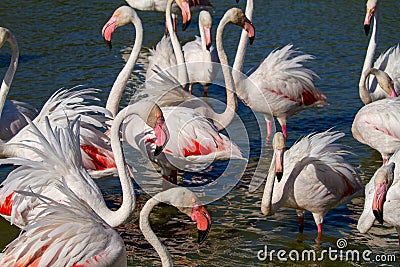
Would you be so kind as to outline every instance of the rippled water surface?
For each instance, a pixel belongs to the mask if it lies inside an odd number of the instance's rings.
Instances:
[[[199,246],[196,242],[196,230],[190,219],[179,213],[176,209],[163,206],[154,211],[151,218],[153,228],[172,253],[176,266],[255,266],[267,263],[257,259],[257,253],[267,245],[269,250],[295,250],[300,251],[310,249],[320,251],[330,248],[337,249],[337,239],[344,238],[347,242],[346,249],[398,255],[397,236],[394,229],[385,225],[375,226],[369,234],[361,234],[356,230],[357,221],[363,207],[363,197],[357,198],[330,211],[325,218],[322,241],[316,241],[316,227],[311,215],[307,213],[304,234],[298,234],[296,213],[292,210],[279,210],[274,216],[266,218],[261,214],[260,207],[263,186],[255,192],[249,192],[248,187],[256,168],[265,137],[264,124],[260,135],[256,118],[247,107],[239,103],[239,115],[245,122],[250,138],[249,164],[243,174],[238,173],[240,168],[233,165],[232,182],[226,182],[226,186],[235,185],[235,178],[241,178],[231,192],[206,206],[214,221],[207,241]],[[289,145],[306,134],[331,128],[347,133],[341,142],[349,146],[354,154],[347,158],[357,167],[365,184],[379,166],[381,160],[378,153],[354,140],[350,130],[354,115],[362,105],[358,95],[358,81],[368,41],[363,31],[365,1],[326,1],[256,1],[253,22],[256,28],[256,41],[248,48],[244,70],[248,70],[273,49],[291,43],[304,52],[314,55],[315,59],[307,65],[320,76],[315,82],[318,88],[326,94],[330,105],[322,109],[304,111],[290,118],[288,125]],[[8,98],[25,101],[40,108],[53,92],[62,87],[69,88],[80,84],[101,89],[99,97],[104,103],[113,82],[124,63],[122,51],[133,43],[134,32],[132,27],[126,26],[116,31],[111,52],[101,38],[101,28],[118,6],[125,5],[125,1],[83,0],[79,1],[71,0],[38,1],[2,0],[0,4],[0,26],[9,28],[17,38],[20,50],[20,61]],[[160,265],[157,255],[141,234],[138,225],[139,209],[149,197],[138,188],[138,209],[127,223],[118,229],[126,242],[130,266],[145,266]],[[121,106],[125,106],[134,90],[142,82],[148,49],[154,46],[164,33],[163,14],[139,12],[145,31],[141,60],[135,70]],[[400,3],[396,1],[381,1],[381,26],[377,51],[382,52],[398,42],[398,32]],[[118,179],[106,178],[98,181],[110,206],[119,206],[121,195]],[[217,178],[227,166],[225,162],[214,163],[212,171],[200,174],[183,174],[183,184],[190,185]],[[234,57],[240,32],[237,28],[227,27],[224,37],[229,59]],[[18,230],[9,226],[5,220],[0,219],[0,245],[1,249],[18,235]],[[147,176],[147,168],[137,152],[125,145],[126,160],[137,167],[139,175]],[[368,265],[373,266],[377,263],[339,260],[333,261],[325,257],[323,262],[307,262],[308,264],[330,266]],[[233,1],[215,1],[213,19],[216,25],[226,9],[235,5]],[[196,13],[189,29],[179,35],[182,42],[190,41],[198,31]],[[10,58],[10,51],[8,45],[0,50],[0,72],[5,74]],[[210,95],[218,99],[224,99],[224,91],[218,87],[210,87]],[[265,158],[264,169],[268,169],[271,150],[265,149],[260,157]],[[274,265],[293,265],[302,263],[295,261],[281,261],[274,257]],[[12,167],[0,167],[0,180],[4,179]],[[239,6],[243,8],[246,3],[242,0]],[[390,262],[386,265],[397,265],[397,262]]]

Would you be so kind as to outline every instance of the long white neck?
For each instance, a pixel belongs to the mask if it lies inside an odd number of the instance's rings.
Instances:
[[[275,180],[276,173],[275,172],[275,152],[273,156],[274,157],[272,157],[268,174],[265,185],[264,192],[262,197],[261,210],[264,215],[271,215],[275,213],[275,211],[272,207],[272,196]]]
[[[371,36],[367,50],[365,59],[359,83],[359,91],[360,97],[363,103],[366,104],[372,102],[371,95],[370,91],[366,84],[366,78],[367,80],[366,71],[372,68],[374,56],[377,44],[378,21],[378,13],[377,11],[374,15],[372,31]]]
[[[218,56],[219,57],[225,82],[227,102],[226,108],[224,112],[220,114],[213,112],[213,114],[207,114],[207,116],[213,119],[215,125],[216,125],[219,131],[227,127],[232,121],[236,113],[237,107],[236,90],[234,82],[227,57],[226,53],[225,53],[222,40],[223,38],[223,32],[226,25],[230,22],[230,18],[228,16],[224,16],[221,20],[218,26],[216,36],[216,41]]]
[[[248,38],[246,30],[242,30],[242,32],[240,40],[238,46],[236,55],[233,66],[233,76],[235,83],[236,85],[242,76],[241,74],[243,67],[246,50],[248,43]],[[252,20],[253,10],[253,0],[247,0],[245,13],[246,17],[250,20]]]
[[[10,32],[8,32],[9,34],[7,40],[10,44],[12,53],[11,60],[10,64],[3,80],[1,85],[0,92],[0,119],[1,117],[2,112],[6,99],[8,93],[15,73],[17,68],[19,55],[19,51],[17,41],[14,35]]]
[[[199,19],[199,29],[201,41],[201,46],[203,51],[207,51],[206,40],[204,28],[201,22],[200,17]]]
[[[178,79],[180,83],[183,87],[185,87],[189,80],[182,49],[176,34],[173,28],[171,13],[172,5],[175,0],[168,0],[166,12],[166,21],[174,52],[175,55],[178,68]]]
[[[110,226],[115,227],[124,223],[129,216],[133,213],[135,206],[135,197],[133,185],[131,178],[127,174],[125,166],[125,162],[121,144],[119,131],[122,123],[126,117],[134,114],[137,115],[146,121],[148,117],[144,114],[149,110],[147,106],[145,107],[138,102],[138,103],[127,107],[120,111],[113,121],[110,134],[111,142],[111,147],[113,152],[116,165],[117,168],[123,194],[121,207],[115,211],[109,210],[106,206],[99,214]]]
[[[149,220],[149,216],[153,208],[160,203],[159,198],[158,197],[154,197],[149,200],[145,204],[140,213],[140,218],[139,225],[142,232],[147,241],[151,244],[158,254],[161,260],[162,266],[165,267],[169,266],[173,266],[173,261],[167,249],[161,242],[153,231],[150,225]]]
[[[132,50],[127,62],[115,81],[107,99],[106,107],[112,114],[114,118],[118,112],[119,104],[126,86],[127,82],[134,67],[138,58],[142,44],[143,36],[143,31],[142,24],[140,18],[135,14],[132,19],[132,23],[134,26],[136,31],[135,36],[135,42]]]

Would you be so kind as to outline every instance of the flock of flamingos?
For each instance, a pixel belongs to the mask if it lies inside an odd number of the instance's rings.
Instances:
[[[347,151],[337,141],[345,134],[333,130],[306,135],[290,148],[286,147],[287,130],[286,123],[290,116],[306,108],[328,105],[325,95],[313,86],[315,73],[302,65],[313,57],[300,52],[289,45],[273,51],[257,66],[245,75],[241,74],[247,44],[255,39],[255,30],[251,21],[254,0],[247,0],[246,13],[237,8],[228,9],[219,22],[216,35],[216,48],[211,43],[211,16],[206,9],[211,4],[204,0],[126,0],[130,6],[118,7],[103,28],[101,33],[111,48],[112,33],[118,28],[132,23],[136,31],[132,52],[113,85],[105,107],[98,104],[95,89],[78,87],[55,92],[38,113],[28,104],[6,99],[17,66],[19,54],[16,38],[7,28],[0,28],[0,47],[7,41],[12,49],[11,62],[0,89],[0,164],[11,164],[15,167],[0,185],[0,215],[24,231],[0,255],[0,266],[127,266],[125,243],[113,228],[124,223],[133,212],[136,204],[131,167],[125,163],[121,139],[140,151],[161,168],[162,181],[169,187],[147,201],[140,213],[140,230],[159,255],[163,266],[173,266],[172,257],[150,227],[149,215],[154,206],[162,202],[175,206],[197,223],[199,244],[205,240],[211,226],[211,217],[194,193],[183,187],[176,186],[178,170],[192,170],[215,160],[244,159],[239,147],[220,131],[231,123],[236,113],[237,97],[253,110],[264,115],[267,128],[267,135],[272,137],[273,154],[262,199],[261,212],[267,216],[276,213],[281,206],[296,209],[299,219],[299,231],[303,231],[305,211],[310,211],[313,215],[320,238],[324,216],[329,210],[365,192],[365,205],[356,227],[362,233],[367,232],[376,221],[393,225],[400,234],[399,173],[400,101],[400,47],[394,45],[373,62],[376,47],[379,5],[378,0],[368,0],[364,26],[367,36],[372,24],[372,32],[359,84],[360,97],[365,105],[355,116],[352,128],[353,138],[381,152],[383,163],[365,187],[354,169],[345,158]],[[166,12],[166,34],[151,52],[144,87],[138,91],[139,100],[119,111],[119,104],[141,49],[143,34],[141,21],[134,8]],[[226,90],[226,109],[220,114],[201,99],[191,94],[191,87],[198,82],[204,86],[204,95],[210,94],[208,87],[216,77],[219,70],[220,62]],[[123,196],[121,206],[116,210],[109,209],[94,179],[112,175],[119,176]],[[199,13],[199,37],[181,47],[176,33],[178,12],[182,12],[184,29],[191,20],[191,8],[196,5],[207,7]],[[233,68],[229,64],[222,42],[224,27],[232,23],[243,29]],[[272,124],[276,117],[283,131],[272,134]]]

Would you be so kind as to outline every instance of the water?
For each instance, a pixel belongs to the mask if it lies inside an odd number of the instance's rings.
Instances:
[[[267,263],[257,260],[257,252],[268,245],[268,249],[302,250],[309,249],[321,250],[336,247],[337,238],[345,238],[349,245],[345,248],[363,251],[370,249],[373,253],[398,254],[396,230],[386,226],[375,226],[369,234],[360,234],[355,227],[363,206],[363,198],[359,198],[330,211],[325,218],[323,240],[316,242],[316,228],[311,214],[307,214],[304,234],[298,234],[296,213],[292,210],[280,210],[276,215],[266,218],[259,212],[263,187],[252,193],[247,189],[257,164],[265,135],[264,127],[260,137],[255,119],[249,109],[240,103],[239,114],[247,119],[251,150],[249,163],[240,181],[230,193],[206,206],[214,221],[208,240],[202,245],[196,245],[195,228],[189,219],[172,208],[158,208],[152,215],[152,224],[155,231],[171,251],[176,265],[183,266],[257,266]],[[358,81],[368,40],[363,33],[363,22],[365,11],[364,1],[344,1],[257,1],[253,22],[256,28],[256,41],[247,50],[245,70],[258,63],[260,59],[275,48],[291,43],[304,52],[313,54],[317,58],[308,64],[320,77],[315,83],[326,95],[331,105],[322,109],[305,111],[290,118],[288,125],[289,144],[312,131],[322,131],[332,127],[347,134],[340,142],[350,146],[355,155],[348,157],[352,164],[357,167],[365,184],[382,162],[379,154],[368,147],[360,144],[353,139],[350,130],[354,115],[362,105],[357,93]],[[115,35],[111,52],[105,45],[100,34],[101,28],[118,6],[123,5],[125,1],[60,1],[38,1],[2,0],[0,4],[0,25],[9,28],[17,37],[21,55],[17,72],[8,98],[27,102],[39,108],[54,91],[62,87],[68,88],[81,84],[102,89],[99,98],[104,102],[116,76],[124,64],[121,50],[130,46],[133,41],[133,29],[129,26],[118,29]],[[137,211],[126,225],[118,229],[126,242],[130,266],[146,266],[159,265],[158,256],[143,237],[138,227],[138,211],[148,198],[142,191],[138,190],[139,196]],[[381,2],[381,28],[377,51],[382,52],[399,41],[395,36],[399,22],[400,4],[396,1]],[[145,28],[143,59],[148,48],[153,47],[162,36],[164,31],[163,14],[139,12]],[[111,206],[120,204],[119,182],[112,177],[97,181]],[[240,32],[237,28],[228,27],[224,36],[229,58],[233,59]],[[183,180],[185,184],[215,177],[225,167],[225,163],[216,163],[212,171],[205,174],[185,174]],[[18,235],[18,231],[0,219],[0,249]],[[215,3],[214,23],[216,24],[226,9],[235,5],[235,1],[220,1]],[[314,265],[341,266],[362,265],[354,261],[331,261],[326,257],[323,262],[307,262]],[[9,49],[5,47],[0,52],[0,72],[5,73],[10,60]],[[143,80],[144,66],[140,65],[136,69],[130,84],[132,89]],[[198,31],[195,18],[193,24],[180,38],[186,43]],[[129,162],[134,162],[139,155],[125,147],[125,151]],[[223,91],[210,87],[210,95],[223,100]],[[302,262],[280,261],[275,256],[274,265],[294,265]],[[11,167],[0,167],[0,179],[4,179]],[[128,90],[121,106],[125,106],[133,90]],[[262,156],[269,160],[271,154],[268,149]],[[372,262],[366,265],[372,266],[377,265]],[[240,7],[245,5],[241,0]]]

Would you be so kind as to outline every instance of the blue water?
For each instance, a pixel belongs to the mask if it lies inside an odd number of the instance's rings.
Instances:
[[[297,234],[297,214],[292,210],[280,210],[276,215],[266,218],[261,214],[260,207],[263,186],[253,193],[247,190],[264,145],[265,132],[264,125],[260,134],[256,118],[247,107],[240,103],[238,113],[245,120],[250,142],[249,164],[234,189],[223,197],[206,206],[214,221],[208,240],[200,246],[196,244],[195,227],[189,219],[172,208],[158,208],[152,216],[152,226],[171,252],[177,266],[256,266],[268,263],[257,260],[257,253],[267,245],[269,249],[295,250],[336,248],[337,239],[344,238],[348,243],[347,248],[362,251],[369,249],[375,254],[384,253],[389,255],[398,253],[397,238],[395,230],[385,225],[374,227],[371,233],[361,234],[356,230],[357,221],[363,207],[363,197],[357,198],[330,211],[325,218],[323,240],[316,243],[316,227],[311,214],[307,214],[304,234]],[[257,1],[253,22],[256,28],[256,41],[247,50],[244,70],[248,70],[273,49],[291,43],[302,51],[314,55],[316,59],[306,65],[319,75],[314,84],[327,96],[330,105],[321,109],[304,111],[290,118],[288,123],[289,145],[306,134],[331,128],[345,133],[342,143],[351,147],[352,155],[347,158],[360,172],[365,184],[381,163],[380,154],[352,139],[350,128],[355,114],[362,105],[358,95],[358,82],[368,41],[363,30],[365,7],[364,1],[326,1]],[[80,84],[101,89],[99,96],[103,104],[113,83],[124,62],[121,51],[132,46],[134,35],[133,28],[129,26],[118,29],[114,35],[112,51],[105,45],[101,36],[101,28],[118,6],[125,5],[125,1],[75,1],[38,1],[2,0],[0,4],[0,26],[9,28],[17,38],[20,50],[20,61],[8,98],[25,101],[36,107],[41,107],[51,94],[60,87],[69,88]],[[148,198],[140,189],[137,211],[128,223],[118,229],[126,242],[130,266],[145,266],[160,265],[157,255],[141,234],[138,225],[138,211]],[[400,5],[399,1],[385,1],[381,3],[381,26],[377,51],[382,52],[397,43]],[[164,33],[163,13],[138,12],[144,25],[143,61],[149,47],[154,47]],[[113,178],[106,178],[98,181],[111,207],[120,203],[119,182]],[[217,177],[224,169],[226,163],[215,163],[212,171],[204,174],[184,174],[183,182],[187,184]],[[226,49],[230,60],[234,56],[240,33],[238,28],[228,27],[224,36]],[[138,65],[132,75],[132,80],[120,106],[125,106],[134,90],[143,81],[144,65]],[[19,231],[0,219],[0,249],[16,237]],[[216,25],[226,9],[236,5],[233,1],[215,1],[213,19]],[[198,31],[196,13],[188,31],[179,34],[183,43],[192,39]],[[307,264],[330,266],[362,265],[361,261],[332,261],[326,258],[322,263],[316,262]],[[0,50],[0,73],[5,73],[10,59],[10,49],[6,46]],[[126,146],[125,150],[128,162],[142,162],[139,155]],[[220,99],[224,97],[223,91],[216,87],[210,87],[210,96]],[[298,261],[280,261],[275,256],[274,265],[301,265]],[[264,168],[268,168],[270,152],[267,148],[261,155],[266,161]],[[0,180],[4,179],[11,167],[0,167]],[[146,172],[146,167],[139,165],[137,169]],[[201,95],[201,89],[196,87],[195,94]],[[238,177],[234,169],[231,177]],[[368,266],[375,266],[375,262],[368,262]],[[244,7],[245,3],[241,0],[239,7]]]

